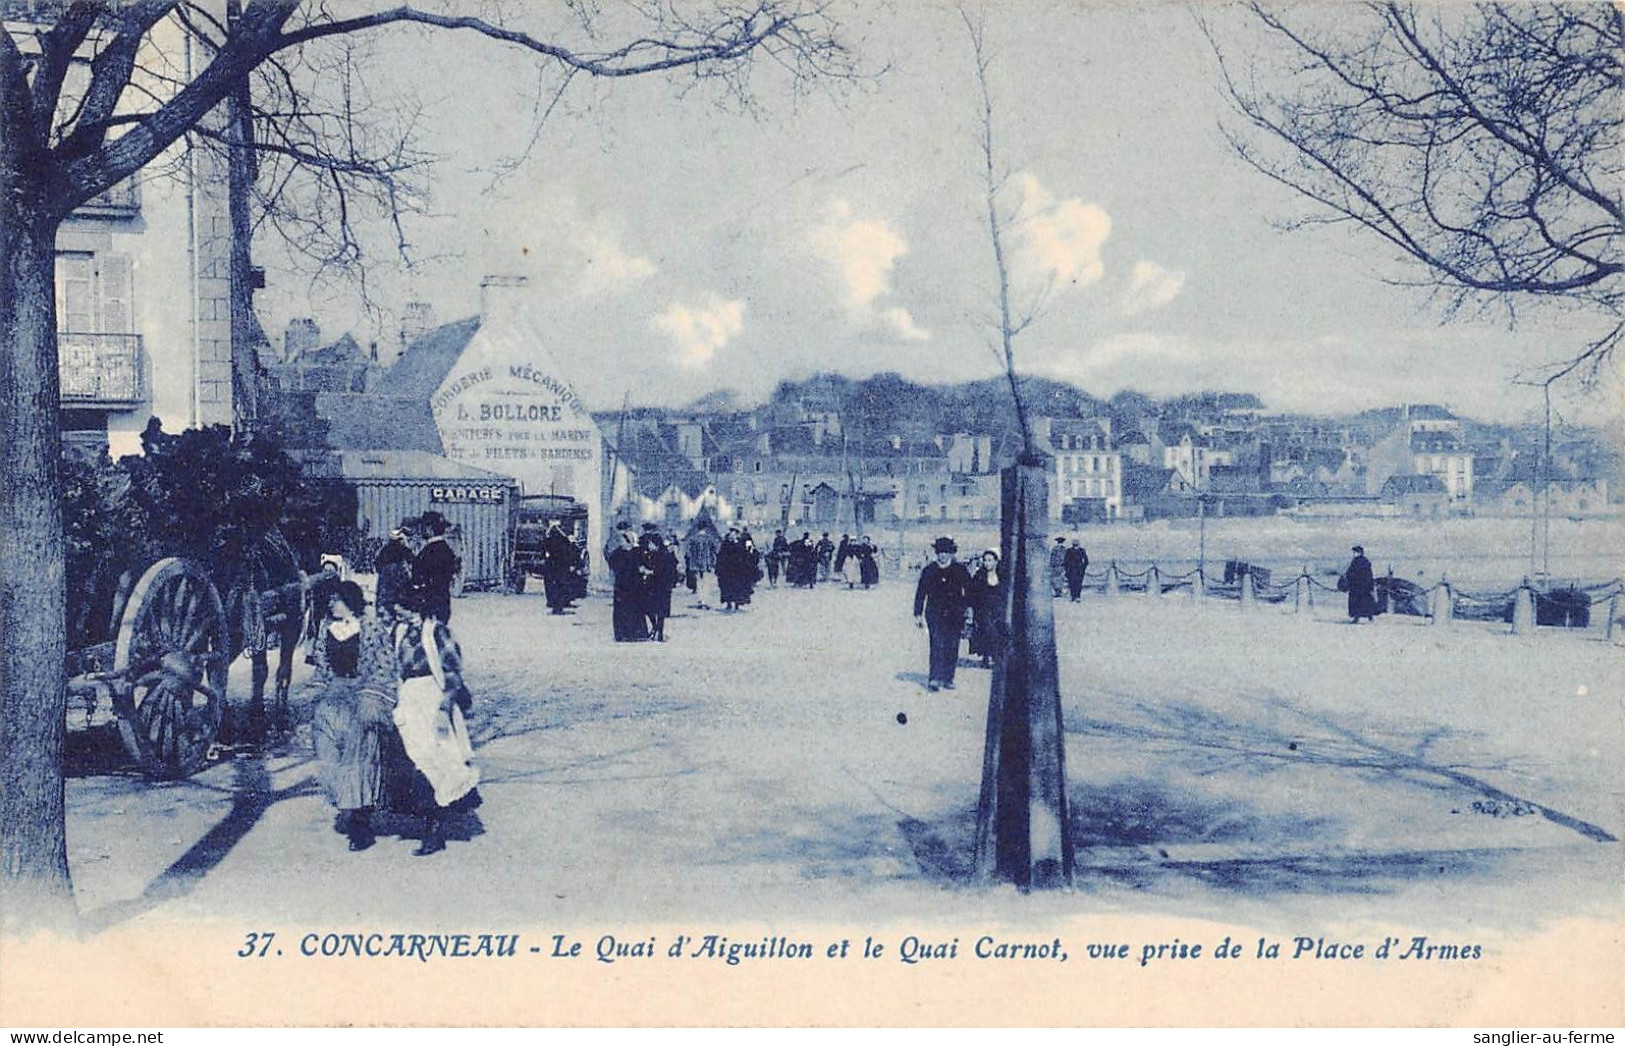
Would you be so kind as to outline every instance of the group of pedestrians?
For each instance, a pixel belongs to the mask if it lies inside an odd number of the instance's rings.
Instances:
[[[1069,547],[1065,536],[1055,537],[1055,544],[1051,547],[1048,564],[1052,593],[1055,598],[1061,598],[1064,592],[1072,602],[1081,602],[1081,595],[1089,562],[1088,556],[1079,539],[1074,536]]]
[[[767,578],[771,587],[776,587],[781,574],[790,587],[811,589],[821,582],[839,580],[845,582],[849,589],[874,587],[879,581],[879,550],[872,538],[842,534],[837,544],[826,531],[815,543],[809,530],[793,542],[787,539],[783,530],[778,529],[765,558]]]
[[[933,544],[934,560],[923,567],[916,586],[914,613],[917,626],[929,631],[928,689],[933,692],[954,689],[960,647],[969,624],[970,652],[983,667],[991,667],[1007,644],[1008,632],[1004,616],[1005,580],[1000,571],[999,552],[988,548],[975,562],[975,571],[957,559],[958,545],[952,538],[940,537]]]
[[[369,604],[359,583],[338,578],[333,559],[324,556],[324,574],[313,586],[313,614],[320,613],[311,646],[318,691],[312,718],[313,743],[325,792],[339,812],[337,826],[354,852],[375,844],[374,814],[383,809],[420,818],[418,857],[444,851],[448,818],[478,805],[478,775],[464,717],[472,709],[472,697],[463,680],[461,651],[449,627],[453,581],[459,566],[456,552],[445,542],[446,520],[433,511],[396,529],[377,558],[377,603]]]
[[[615,642],[666,641],[666,623],[671,613],[672,593],[683,577],[677,556],[675,536],[662,535],[654,523],[644,524],[641,532],[634,532],[630,523],[623,521],[617,524],[605,551],[606,563],[613,577],[612,631]]]

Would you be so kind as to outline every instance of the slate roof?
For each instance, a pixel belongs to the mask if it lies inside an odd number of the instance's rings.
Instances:
[[[328,423],[327,445],[335,450],[392,451],[417,451],[435,455],[443,454],[444,448],[426,398],[404,398],[372,393],[319,393],[313,398],[316,415]]]
[[[440,386],[461,357],[481,324],[477,316],[433,328],[414,340],[397,360],[374,384],[372,392],[381,395],[427,401]]]
[[[1389,477],[1382,486],[1381,496],[1386,497],[1420,494],[1434,494],[1443,495],[1447,493],[1446,487],[1438,477],[1433,475],[1395,475]]]
[[[1125,498],[1143,498],[1157,496],[1167,491],[1174,470],[1140,465],[1131,461],[1125,461],[1123,465],[1122,480],[1122,493]]]

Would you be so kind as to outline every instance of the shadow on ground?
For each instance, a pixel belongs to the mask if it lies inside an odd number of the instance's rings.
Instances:
[[[1290,894],[1382,894],[1408,883],[1443,876],[1469,878],[1493,873],[1503,852],[1495,850],[1426,850],[1372,853],[1342,850],[1340,822],[1330,817],[1297,818],[1256,812],[1233,800],[1212,800],[1144,779],[1126,779],[1103,786],[1077,785],[1069,788],[1069,822],[1076,855],[1074,886],[1081,890],[1123,888],[1161,892],[1191,884],[1262,897]],[[930,821],[906,817],[895,825],[908,844],[921,877],[947,887],[973,885],[977,811],[967,808]]]

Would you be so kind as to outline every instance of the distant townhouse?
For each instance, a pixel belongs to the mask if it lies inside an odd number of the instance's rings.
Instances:
[[[1438,479],[1451,502],[1453,511],[1463,511],[1473,492],[1474,474],[1474,455],[1462,439],[1460,421],[1441,406],[1402,407],[1392,428],[1371,446],[1366,456],[1366,491],[1379,495],[1389,479],[1396,476],[1432,476]]]
[[[1074,522],[1110,521],[1120,518],[1123,502],[1121,453],[1111,446],[1109,439],[1095,420],[1055,420],[1048,426],[1048,439],[1053,471],[1049,501],[1049,516],[1052,521],[1065,519]]]
[[[1379,494],[1382,501],[1392,506],[1396,514],[1404,517],[1438,519],[1450,512],[1452,499],[1443,482],[1435,475],[1417,474],[1391,475],[1385,482]]]

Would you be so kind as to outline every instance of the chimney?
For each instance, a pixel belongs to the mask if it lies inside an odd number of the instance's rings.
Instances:
[[[521,275],[509,275],[494,274],[483,277],[480,287],[480,316],[483,324],[510,318],[517,313],[528,296],[526,289],[529,284],[529,278]]]
[[[309,317],[298,317],[289,321],[285,329],[283,343],[282,362],[287,363],[293,362],[306,353],[314,350],[320,345],[321,335],[320,328],[314,319]]]
[[[403,310],[399,330],[400,344],[403,349],[437,325],[433,306],[427,302],[411,301],[406,304]]]

